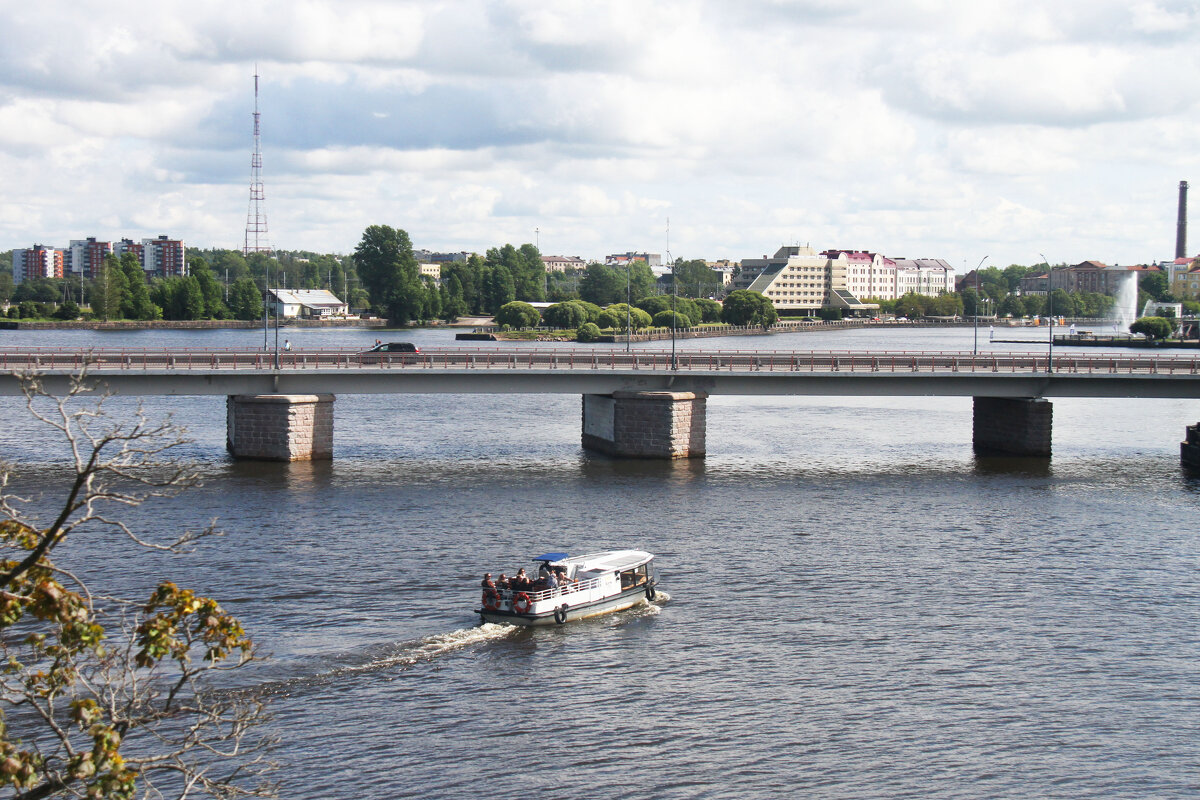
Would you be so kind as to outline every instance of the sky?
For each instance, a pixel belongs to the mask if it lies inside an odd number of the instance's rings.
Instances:
[[[874,251],[895,257],[947,259],[961,274],[977,266],[1094,260],[1125,265],[1174,258],[1178,181],[1200,179],[1200,0],[737,0],[430,0],[423,2],[205,0],[0,0],[0,180],[0,249],[65,244],[72,238],[183,237],[190,246],[241,248],[249,207],[255,70],[259,77],[264,186],[270,243],[277,248],[349,253],[372,223],[404,228],[417,248],[458,252],[533,241],[545,253],[595,259],[629,249],[713,260],[759,257],[791,244]],[[1200,252],[1199,213],[1188,251]]]

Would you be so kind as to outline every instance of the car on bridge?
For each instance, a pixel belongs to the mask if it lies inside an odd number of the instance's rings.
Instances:
[[[389,362],[412,363],[420,356],[420,349],[411,342],[383,342],[362,353],[361,357],[362,363],[380,363],[385,361]]]

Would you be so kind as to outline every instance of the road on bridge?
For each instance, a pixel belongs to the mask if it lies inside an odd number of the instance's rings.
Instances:
[[[155,349],[99,348],[71,350],[48,348],[0,348],[0,373],[74,371],[86,366],[93,374],[115,371],[248,371],[293,372],[337,369],[359,371],[402,370],[638,370],[692,373],[733,372],[970,373],[1156,375],[1200,375],[1200,357],[1195,355],[1107,353],[1055,354],[1051,368],[1047,354],[1017,353],[801,351],[689,351],[672,354],[668,351],[572,347],[564,348],[442,348],[413,353],[382,354],[343,349],[272,351],[237,349]]]

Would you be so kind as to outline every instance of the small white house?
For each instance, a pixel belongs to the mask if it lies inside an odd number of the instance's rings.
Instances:
[[[315,319],[344,316],[348,315],[348,305],[326,290],[309,290],[269,289],[268,293],[272,307],[272,313],[277,314],[282,318],[311,318]]]

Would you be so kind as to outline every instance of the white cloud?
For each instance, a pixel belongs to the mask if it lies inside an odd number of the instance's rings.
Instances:
[[[868,0],[639,1],[441,0],[415,3],[313,1],[203,4],[48,0],[5,7],[7,40],[23,43],[0,52],[0,165],[10,197],[0,205],[0,247],[99,236],[178,234],[200,245],[235,246],[245,222],[254,64],[262,76],[264,166],[272,240],[277,246],[348,252],[368,223],[385,222],[407,228],[416,244],[458,250],[532,240],[538,227],[546,249],[587,257],[632,247],[663,249],[668,215],[677,256],[754,257],[790,241],[974,260],[985,250],[995,263],[1032,260],[1031,246],[1061,259],[1139,259],[1171,252],[1175,184],[1200,164],[1197,10],[1191,0],[1066,2],[913,0],[882,4]]]

